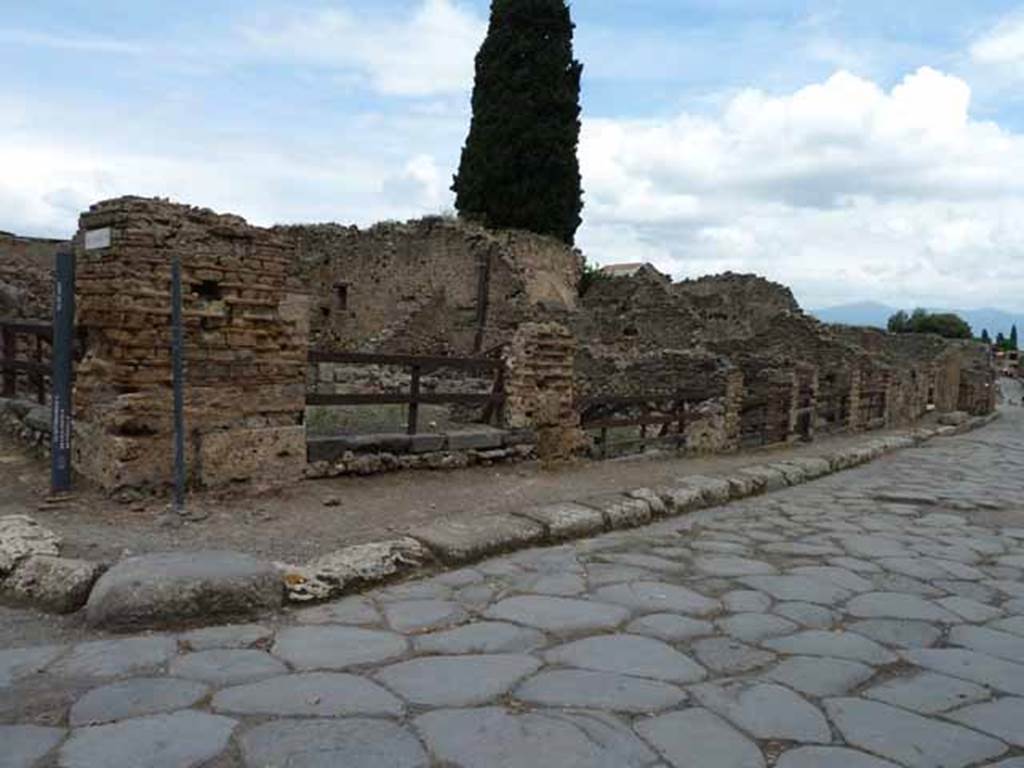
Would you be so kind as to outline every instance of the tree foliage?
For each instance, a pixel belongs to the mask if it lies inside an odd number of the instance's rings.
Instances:
[[[583,203],[577,150],[580,130],[580,83],[583,66],[573,58],[573,24],[566,0],[493,0],[488,34],[476,58],[476,77],[472,101],[472,121],[453,187],[459,214],[493,227],[519,228],[553,236],[571,245],[581,221]]]
[[[893,333],[926,333],[935,334],[952,339],[973,339],[973,333],[970,325],[956,314],[948,313],[930,313],[926,310],[919,308],[909,315],[904,311],[897,312],[889,319],[888,326],[889,331]]]

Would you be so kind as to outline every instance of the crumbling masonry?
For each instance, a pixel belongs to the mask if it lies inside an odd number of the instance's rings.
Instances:
[[[465,466],[472,458],[529,455],[528,435],[543,458],[567,459],[588,448],[588,419],[652,414],[676,447],[688,454],[716,453],[911,423],[931,411],[985,414],[994,409],[994,372],[983,347],[926,336],[893,336],[879,331],[827,326],[804,314],[788,289],[753,276],[729,274],[675,283],[649,266],[598,279],[579,298],[582,256],[558,242],[524,232],[496,232],[442,217],[362,229],[332,225],[258,228],[237,217],[158,200],[123,198],[97,204],[82,216],[73,247],[78,257],[78,325],[85,349],[76,377],[76,470],[109,489],[167,484],[171,436],[170,269],[172,255],[179,255],[184,271],[187,370],[186,413],[190,483],[209,488],[243,481],[286,483],[305,477],[421,466],[436,468]],[[408,385],[394,369],[307,364],[310,349],[344,352],[501,358],[505,393],[504,435],[388,435],[380,444],[414,446],[409,455],[358,455],[306,436],[306,393],[385,393]],[[59,242],[29,245],[0,235],[0,298],[7,314],[42,317],[49,311],[48,260]],[[469,393],[488,392],[493,382],[432,372],[422,386]],[[472,421],[475,414],[458,412],[452,417]]]

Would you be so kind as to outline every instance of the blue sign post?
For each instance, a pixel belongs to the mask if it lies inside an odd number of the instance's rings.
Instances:
[[[53,320],[51,417],[52,421],[51,460],[51,485],[53,493],[64,493],[71,490],[72,480],[71,452],[72,430],[72,381],[73,371],[75,307],[75,258],[73,252],[61,251],[56,254],[54,293]]]

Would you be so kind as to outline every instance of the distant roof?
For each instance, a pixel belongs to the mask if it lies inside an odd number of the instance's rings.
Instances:
[[[635,275],[646,266],[651,266],[644,262],[639,262],[635,263],[626,263],[607,265],[601,268],[602,273],[609,276],[620,277],[629,277]]]

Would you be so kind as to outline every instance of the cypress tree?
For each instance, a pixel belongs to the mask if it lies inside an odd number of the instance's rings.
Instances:
[[[991,338],[987,329],[983,329],[981,336],[981,341],[987,344],[991,344]]]
[[[476,58],[476,77],[472,101],[472,122],[452,189],[456,194],[456,207],[460,214],[493,227],[519,228],[553,236],[571,245],[581,221],[583,203],[577,150],[580,130],[580,86],[582,66],[573,56],[573,24],[566,0],[493,0],[488,34]]]
[[[1009,339],[1009,345],[1011,351],[1016,351],[1019,349],[1018,340],[1018,332],[1017,327],[1015,324],[1012,326],[1011,333]]]

